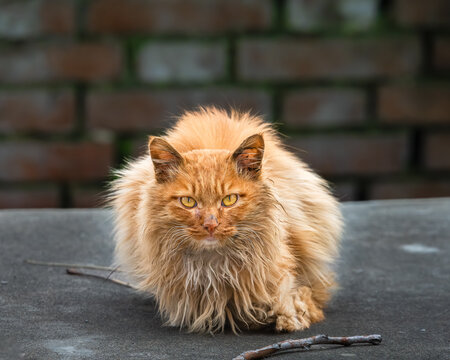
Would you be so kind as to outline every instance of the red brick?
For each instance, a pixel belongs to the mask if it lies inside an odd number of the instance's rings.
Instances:
[[[425,152],[424,157],[425,165],[428,169],[437,170],[450,170],[450,133],[435,133],[427,135],[425,142]]]
[[[249,91],[238,89],[226,89],[210,88],[206,90],[190,89],[183,90],[147,91],[96,92],[89,94],[87,101],[87,123],[90,128],[100,128],[121,131],[149,131],[167,127],[172,123],[173,116],[179,114],[184,110],[192,109],[202,105],[210,104],[227,108],[231,106],[244,110],[248,110],[271,117],[271,103],[269,95],[261,91]]]
[[[238,75],[242,80],[264,81],[268,80],[283,81],[289,81],[315,79],[338,79],[343,78],[360,79],[384,77],[414,74],[420,65],[420,46],[417,38],[411,37],[395,37],[397,38],[357,39],[316,39],[312,40],[294,39],[249,39],[241,41],[238,46]]]
[[[441,36],[436,38],[434,42],[433,55],[433,64],[435,69],[445,71],[450,71],[450,36]]]
[[[0,54],[0,81],[7,83],[28,83],[71,80],[78,81],[99,81],[117,78],[120,73],[122,64],[122,55],[119,47],[111,43],[94,43],[54,43],[48,44],[5,48]]]
[[[249,0],[245,1],[233,0],[217,0],[213,1],[207,0],[96,0],[89,3],[86,22],[87,29],[95,33],[149,33],[190,34],[220,33],[228,31],[261,30],[270,28],[272,20],[272,5],[270,0]]]
[[[209,43],[201,42],[185,41],[183,42],[153,42],[143,47],[138,56],[138,74],[141,80],[152,82],[167,82],[210,81],[223,79],[226,72],[226,50],[225,43]]]
[[[450,2],[447,0],[395,0],[394,7],[394,16],[401,25],[410,26],[439,27],[449,27],[450,23]]]
[[[86,142],[80,143],[54,143],[9,141],[0,143],[0,181],[32,180],[86,180],[101,179],[107,176],[112,163],[113,151],[111,144]]]
[[[73,128],[75,117],[75,106],[74,95],[68,91],[55,91],[51,92],[47,91],[36,90],[34,91],[25,91],[4,93],[0,93],[0,132],[9,134],[19,132],[34,132],[57,133],[66,132]]]
[[[379,116],[384,123],[436,124],[450,123],[450,89],[448,86],[436,85],[398,86],[395,85],[383,87],[379,92]]]
[[[307,90],[301,90],[289,93],[285,98],[283,104],[283,118],[285,123],[291,127],[307,126],[308,127],[319,127],[341,125],[357,125],[363,123],[365,117],[366,97],[363,91],[351,89],[311,89]]]
[[[27,39],[48,35],[65,35],[73,33],[75,29],[75,9],[73,0],[36,0],[32,1],[4,1],[0,3],[0,37],[16,40]]]
[[[296,30],[306,31],[325,30],[336,27],[342,27],[346,29],[359,30],[364,30],[373,25],[376,19],[378,0],[358,0],[354,1],[342,0],[288,0],[286,14],[289,27]]]
[[[369,195],[370,199],[388,199],[411,198],[449,197],[450,195],[450,180],[415,180],[413,181],[405,181],[399,182],[387,181],[373,184],[370,190]]]
[[[77,186],[72,189],[72,206],[76,208],[92,208],[101,207],[105,206],[105,198],[106,200],[105,190],[94,188],[88,188]]]
[[[58,189],[54,187],[41,188],[43,189],[37,188],[28,189],[12,188],[6,188],[0,189],[0,208],[55,208],[60,206]]]
[[[321,174],[332,175],[338,175],[359,174],[363,175],[374,174],[394,173],[403,170],[406,165],[408,144],[406,136],[402,134],[376,135],[336,135],[320,135],[291,139],[288,143],[298,149],[297,153],[304,161]]]

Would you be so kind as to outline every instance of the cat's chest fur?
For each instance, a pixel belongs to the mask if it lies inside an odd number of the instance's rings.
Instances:
[[[187,291],[196,289],[204,291],[215,291],[222,290],[226,288],[239,288],[239,277],[244,265],[241,261],[233,260],[225,254],[214,250],[198,253],[193,253],[188,251],[181,256],[182,259],[180,273],[184,279],[184,285]]]

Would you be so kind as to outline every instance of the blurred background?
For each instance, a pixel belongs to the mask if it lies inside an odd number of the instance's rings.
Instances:
[[[450,0],[48,0],[0,0],[0,207],[96,207],[110,177],[110,169],[123,166],[126,160],[143,154],[147,134],[160,134],[182,110],[208,104],[250,110],[277,124],[289,144],[299,149],[299,156],[333,184],[336,193],[342,201],[376,199],[450,196]]]

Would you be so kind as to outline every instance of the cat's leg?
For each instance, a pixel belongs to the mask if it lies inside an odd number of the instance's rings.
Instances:
[[[294,283],[294,276],[289,274],[282,281],[278,289],[278,294],[272,308],[270,314],[274,319],[276,331],[285,331],[289,332],[301,330],[308,328],[312,321],[311,314],[313,314],[313,319],[316,320],[323,314],[314,304],[311,300],[311,290],[305,287],[296,287]]]
[[[308,233],[299,231],[293,231],[289,241],[290,248],[297,259],[297,267],[295,272],[298,285],[299,284],[296,295],[299,300],[299,304],[306,304],[309,314],[309,319],[311,323],[322,321],[324,317],[322,310],[330,298],[333,291],[336,287],[335,276],[329,265],[335,256],[335,247],[333,241],[324,236],[319,237],[317,234]]]
[[[320,322],[325,318],[321,307],[314,298],[311,288],[306,286],[301,286],[303,287],[298,288],[295,298],[294,303],[295,303],[297,312],[299,313],[303,311],[306,316],[306,311],[310,323]]]

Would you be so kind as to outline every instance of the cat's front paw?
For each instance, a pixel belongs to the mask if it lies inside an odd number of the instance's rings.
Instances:
[[[302,330],[306,329],[310,326],[310,322],[302,316],[296,315],[278,315],[276,321],[276,325],[275,327],[278,332],[290,332]]]
[[[303,317],[307,317],[308,321],[312,323],[323,321],[325,317],[323,311],[318,307],[316,305],[312,298],[312,293],[310,288],[305,287],[301,287],[294,298],[294,303],[297,313],[297,315]]]

